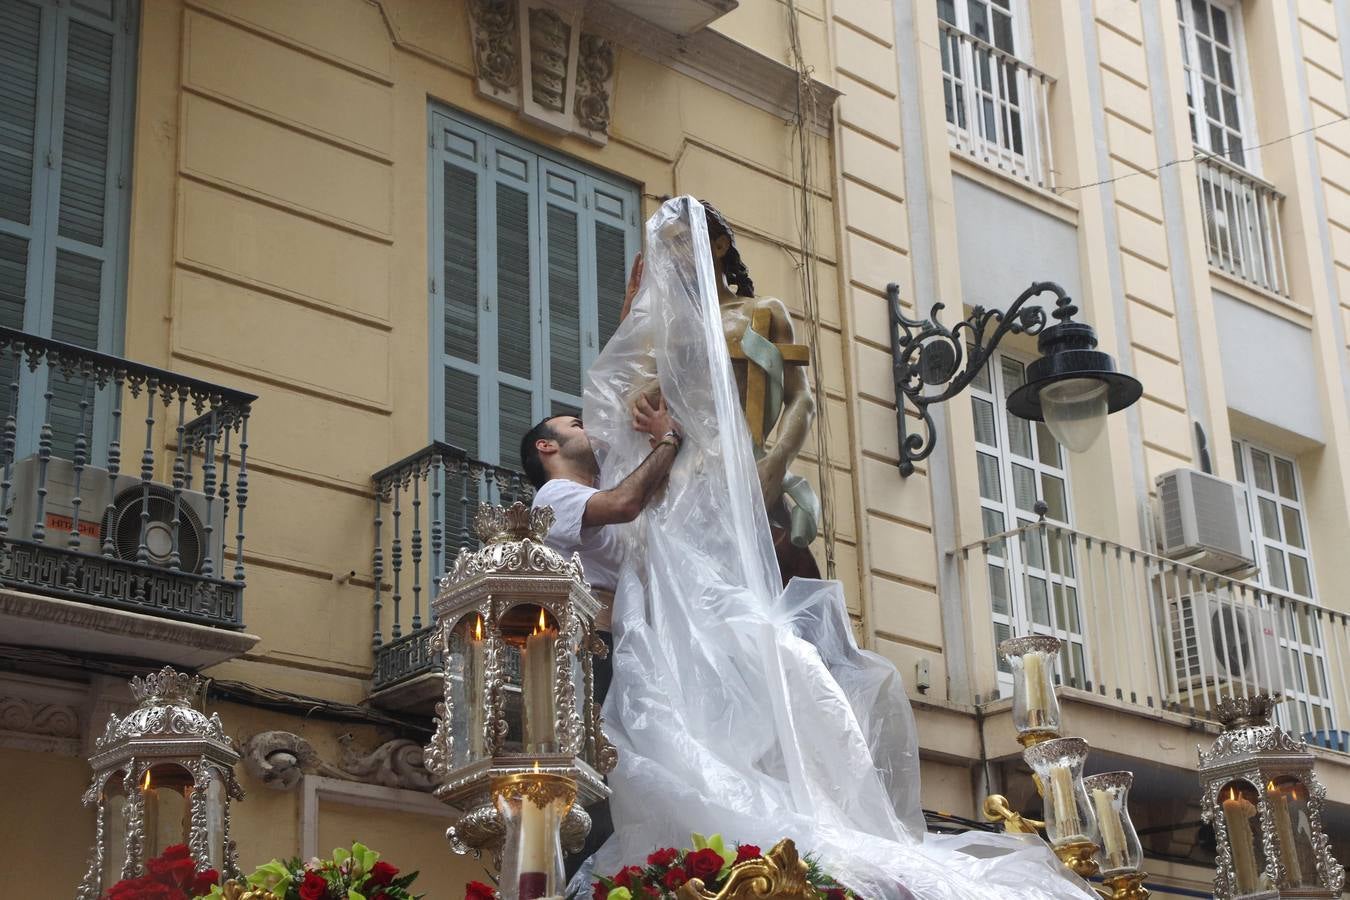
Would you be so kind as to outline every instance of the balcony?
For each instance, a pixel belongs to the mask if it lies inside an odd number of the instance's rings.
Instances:
[[[1198,184],[1204,219],[1204,231],[1210,266],[1257,288],[1288,298],[1289,293],[1279,215],[1285,198],[1274,186],[1220,157],[1211,155],[1198,157],[1196,167]]]
[[[1197,728],[1216,721],[1215,705],[1223,699],[1266,689],[1284,697],[1277,709],[1281,724],[1313,745],[1350,753],[1350,614],[1328,610],[1306,600],[1215,574],[1044,521],[982,539],[955,552],[974,622],[985,616],[993,622],[992,640],[977,650],[977,690],[983,698],[1011,695],[1011,679],[1002,661],[995,662],[995,644],[1006,637],[1032,633],[1058,636],[1065,644],[1060,666],[1061,683],[1071,693],[1112,707]],[[1193,750],[1187,747],[1187,768],[1194,766]]]
[[[438,584],[460,549],[479,546],[471,528],[478,502],[498,503],[529,502],[534,490],[520,473],[469,458],[464,452],[448,444],[437,442],[374,474],[373,558],[374,664],[372,702],[395,709],[428,708],[439,691],[441,666],[430,646],[432,634],[430,608]]]
[[[1050,136],[1049,95],[1054,79],[1013,55],[944,21],[939,22],[946,118],[952,147],[980,162],[1046,190],[1054,188],[1054,163]]]
[[[7,328],[0,328],[0,379],[4,417],[0,463],[0,632],[9,644],[195,666],[226,660],[249,649],[259,639],[243,632],[244,522],[248,498],[248,419],[254,396],[175,373]]]

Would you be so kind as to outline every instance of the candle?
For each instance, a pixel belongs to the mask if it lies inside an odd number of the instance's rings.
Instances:
[[[544,612],[541,607],[539,623],[533,634],[528,637],[522,659],[522,673],[525,713],[525,740],[527,749],[542,752],[552,751],[554,741],[554,703],[553,688],[555,677],[554,643],[557,633],[548,628]]]
[[[1289,808],[1287,795],[1272,782],[1267,786],[1267,799],[1271,807],[1280,852],[1280,856],[1285,872],[1285,887],[1300,887],[1303,883],[1303,875],[1297,851],[1293,826]]]
[[[1091,794],[1100,829],[1106,860],[1105,870],[1126,868],[1126,840],[1120,816],[1115,807],[1112,792],[1104,789],[1094,789]]]
[[[527,795],[520,799],[520,819],[518,864],[519,878],[518,882],[519,900],[535,900],[545,895],[547,887],[548,858],[548,817],[546,813],[547,802],[537,802]],[[540,770],[537,761],[534,767],[535,774]]]
[[[481,615],[476,620],[469,646],[469,656],[468,677],[466,681],[466,692],[469,715],[468,733],[469,759],[474,760],[484,757],[485,737],[485,701],[482,690],[484,682],[484,656],[483,625]]]
[[[1051,791],[1058,834],[1057,843],[1086,840],[1080,821],[1073,787],[1072,772],[1068,765],[1056,765],[1051,768]]]
[[[1230,788],[1228,797],[1222,801],[1223,814],[1227,828],[1232,866],[1236,874],[1238,894],[1254,893],[1258,886],[1258,871],[1255,858],[1254,841],[1250,821],[1256,812],[1255,806],[1239,794],[1236,788]]]
[[[1046,713],[1048,702],[1045,691],[1045,660],[1041,654],[1036,652],[1029,652],[1023,658],[1023,672],[1026,688],[1026,711],[1028,727],[1037,728],[1044,726],[1047,717]]]

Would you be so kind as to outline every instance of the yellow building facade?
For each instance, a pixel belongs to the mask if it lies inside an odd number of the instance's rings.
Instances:
[[[246,756],[234,825],[244,866],[361,840],[412,870],[432,897],[453,896],[482,866],[450,854],[420,757],[439,671],[427,644],[430,602],[476,500],[515,496],[518,436],[543,414],[577,408],[581,374],[613,328],[643,221],[666,197],[689,193],[717,204],[732,226],[759,293],[783,298],[812,356],[819,417],[797,466],[825,502],[817,561],[843,583],[861,643],[895,662],[916,706],[927,809],[975,818],[982,795],[999,790],[1030,810],[1039,804],[1018,754],[996,642],[1014,634],[1053,633],[1065,640],[1061,692],[1068,728],[1098,748],[1092,769],[1133,768],[1136,813],[1157,885],[1204,896],[1213,866],[1199,812],[1195,744],[1209,742],[1218,697],[1265,687],[1286,694],[1282,724],[1315,744],[1340,860],[1350,831],[1350,606],[1336,588],[1350,575],[1337,549],[1350,537],[1350,162],[1350,10],[1326,0],[913,0],[681,0],[556,0],[3,0],[11,43],[0,232],[0,321],[8,396],[0,706],[1,838],[23,865],[16,896],[73,896],[93,834],[93,815],[80,807],[92,744],[110,713],[127,709],[126,676],[167,662],[211,677],[210,703]],[[896,282],[902,313],[921,320],[939,299],[949,326],[978,306],[1005,307],[1034,279],[1063,284],[1116,362],[1145,392],[1085,453],[1072,455],[1003,407],[1037,350],[1028,335],[1009,336],[964,393],[933,408],[933,453],[902,477],[887,284]],[[1192,526],[1245,530],[1249,566],[1182,555],[1157,517],[1181,469],[1246,486],[1225,511]],[[163,485],[164,545],[151,541],[148,483]],[[130,497],[125,547],[98,529]],[[116,490],[74,503],[87,467]],[[108,355],[62,364],[63,349],[25,334]],[[181,537],[191,518],[197,556]]]

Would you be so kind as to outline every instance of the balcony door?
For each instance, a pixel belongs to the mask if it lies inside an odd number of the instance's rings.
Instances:
[[[1020,529],[1029,529],[990,545],[986,559],[996,644],[1009,637],[1036,634],[1053,635],[1065,642],[1059,669],[1062,682],[1081,687],[1086,684],[1085,646],[1075,557],[1069,542],[1036,528],[1038,501],[1046,506],[1045,521],[1068,527],[1072,525],[1068,474],[1063,450],[1042,423],[1033,423],[1009,414],[1005,399],[1025,382],[1025,363],[1009,355],[996,353],[971,386],[983,531],[986,538]],[[999,659],[1000,688],[1005,694],[1011,691],[1010,671]]]
[[[134,78],[135,10],[130,0],[106,0],[101,4],[75,4],[53,0],[6,0],[0,6],[0,325],[105,352],[120,351],[130,178],[130,141]],[[52,454],[71,459],[79,433],[91,437],[94,449],[106,445],[97,433],[105,419],[94,410],[92,386],[77,376],[68,379],[42,371],[21,379],[16,457],[36,452],[43,420],[53,425]],[[0,366],[0,416],[10,416],[16,367],[7,352]],[[44,394],[52,393],[49,413]]]

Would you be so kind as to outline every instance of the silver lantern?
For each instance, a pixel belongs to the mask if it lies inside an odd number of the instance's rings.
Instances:
[[[244,798],[233,769],[239,758],[215,713],[208,716],[195,707],[204,679],[167,668],[130,681],[131,690],[139,706],[124,717],[111,714],[104,734],[96,742],[90,765],[95,771],[82,803],[96,808],[96,838],[78,895],[79,900],[96,900],[106,888],[122,879],[144,875],[146,861],[159,855],[167,846],[186,843],[197,869],[215,868],[224,878],[237,874],[237,857],[230,831],[229,802]]]
[[[1321,820],[1325,790],[1314,774],[1314,758],[1305,744],[1270,721],[1273,701],[1267,693],[1223,700],[1216,709],[1225,728],[1208,751],[1200,748],[1200,776],[1203,788],[1202,819],[1213,824],[1217,846],[1215,896],[1221,900],[1283,897],[1340,898],[1345,880],[1345,869],[1333,858]]]
[[[599,711],[593,700],[593,657],[606,652],[593,627],[600,604],[590,591],[577,556],[567,559],[543,542],[554,518],[551,508],[530,509],[518,502],[508,508],[481,504],[474,525],[481,547],[462,549],[433,603],[436,630],[433,647],[443,658],[443,695],[425,762],[441,783],[435,795],[464,812],[446,832],[455,852],[491,852],[509,870],[515,862],[524,873],[528,861],[517,856],[538,854],[537,841],[514,847],[513,817],[502,812],[523,793],[539,798],[559,793],[570,798],[560,807],[551,800],[540,806],[550,817],[552,836],[535,836],[549,845],[569,850],[579,849],[591,825],[583,807],[609,796],[603,778],[616,763],[616,753],[602,732]],[[515,895],[512,873],[503,870],[504,895]],[[557,852],[546,852],[546,868],[561,871]],[[523,810],[529,822],[541,821],[533,808]]]

